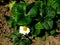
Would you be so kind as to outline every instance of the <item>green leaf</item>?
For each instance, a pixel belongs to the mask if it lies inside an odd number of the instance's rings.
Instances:
[[[8,23],[10,28],[15,27],[16,26],[16,22],[10,17],[10,19],[6,22]]]
[[[17,39],[16,37],[13,41],[13,45],[18,45],[19,41],[18,37]]]
[[[17,3],[13,6],[12,10],[13,16],[15,13],[15,15],[20,13],[24,13],[26,10],[26,4],[24,3]]]
[[[27,25],[31,23],[32,19],[30,17],[26,16],[26,17],[21,18],[19,22],[18,21],[18,25]]]
[[[14,32],[10,35],[12,39],[13,43],[13,45],[18,45],[20,40],[22,36],[19,32],[19,30],[14,30]]]
[[[52,35],[54,35],[56,32],[56,30],[51,30],[50,33]]]
[[[35,29],[43,29],[43,25],[39,22],[36,24],[35,25]]]
[[[47,5],[53,7],[57,12],[57,14],[60,14],[60,1],[58,0],[48,0],[47,3]]]
[[[35,27],[33,27],[32,26],[31,31],[32,36],[36,36],[40,34],[41,30],[42,29],[35,29]]]
[[[10,29],[11,28],[16,26],[16,23],[12,17],[4,16],[6,20],[6,21],[9,25]]]
[[[60,0],[56,0],[57,5],[57,9],[55,10],[57,10],[57,14],[60,14]]]
[[[37,14],[38,10],[36,6],[33,6],[28,13],[27,16],[29,16],[33,18],[37,16]]]
[[[31,33],[33,36],[34,31],[34,27],[31,27]]]
[[[25,16],[24,15],[24,14],[26,10],[26,4],[24,3],[16,3],[12,8],[12,17],[17,23],[19,20],[20,19]]]
[[[36,35],[40,34],[41,30],[42,28],[43,30],[43,26],[39,21],[36,25],[35,23],[35,29],[37,30],[34,30],[34,35]]]
[[[46,21],[42,22],[43,27],[47,30],[52,29],[53,25],[53,21],[51,20],[44,20]]]
[[[12,14],[14,15],[10,16],[15,20],[16,24],[19,20],[20,21],[21,18],[24,17],[24,13],[25,9],[26,8],[24,3],[17,3],[13,6],[12,10]]]
[[[33,35],[36,36],[40,34],[42,32],[40,31],[42,30],[36,29]]]
[[[21,39],[19,44],[22,45],[30,45],[30,40],[27,38],[23,38],[25,39]]]
[[[58,19],[57,23],[60,23],[60,19]]]
[[[56,14],[55,10],[51,7],[47,7],[46,10],[46,14],[45,18],[48,19],[53,19],[54,18]]]
[[[57,8],[57,4],[56,0],[47,0],[47,5],[50,6],[52,6],[55,10]]]
[[[29,4],[27,4],[26,7],[26,13],[28,13],[33,6],[35,4],[33,3]]]
[[[34,5],[38,7],[41,5],[42,1],[36,1]]]
[[[17,38],[17,37],[19,34],[19,30],[15,30],[11,35],[11,38]]]
[[[45,7],[47,7],[43,4],[42,0],[39,6],[39,13],[41,17],[44,17],[45,15],[45,10],[46,12]]]
[[[14,15],[10,16],[16,21],[14,22],[17,22],[23,17],[21,13],[19,14]]]
[[[45,9],[41,7],[39,10],[40,12],[40,16],[43,17],[45,16]]]
[[[26,44],[22,41],[20,41],[19,45],[24,45]]]

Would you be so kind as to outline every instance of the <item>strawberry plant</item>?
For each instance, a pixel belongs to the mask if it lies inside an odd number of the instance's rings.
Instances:
[[[44,37],[47,35],[55,35],[56,33],[56,23],[59,19],[60,21],[60,8],[59,10],[60,7],[59,2],[60,4],[59,0],[36,0],[35,2],[31,3],[27,3],[26,0],[19,3],[14,2],[16,3],[13,2],[15,1],[12,2],[13,4],[10,9],[11,9],[11,13],[12,13],[10,17],[6,16],[5,15],[6,20],[10,27],[11,28],[15,27],[16,26],[17,26],[16,30],[11,34],[11,37],[14,45],[30,45],[31,43],[31,39],[30,41],[29,36],[37,37],[37,36],[41,37],[41,34],[43,38]],[[7,20],[7,18],[8,18],[8,19]],[[44,34],[44,35],[43,36],[43,34]]]

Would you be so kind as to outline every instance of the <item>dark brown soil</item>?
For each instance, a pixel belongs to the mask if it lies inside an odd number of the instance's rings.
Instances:
[[[10,16],[11,13],[10,12],[8,9],[9,8],[5,5],[1,6],[0,7],[0,45],[13,45],[10,38],[10,34],[15,30],[15,28],[11,28],[10,30],[9,26],[6,21],[4,17],[4,15]],[[36,38],[31,40],[34,42],[30,45],[60,45],[60,34],[57,35],[54,37],[55,36],[50,36],[46,37],[46,40],[42,42],[37,40],[40,38],[38,37],[34,37]],[[56,31],[59,32],[60,33],[60,31]]]
[[[9,24],[7,24],[5,19],[4,16],[5,14],[10,15],[10,14],[9,10],[7,13],[8,7],[4,6],[0,6],[0,45],[12,45],[12,43],[10,41],[9,37],[12,32],[13,32],[13,28],[11,29],[10,30],[8,25]]]

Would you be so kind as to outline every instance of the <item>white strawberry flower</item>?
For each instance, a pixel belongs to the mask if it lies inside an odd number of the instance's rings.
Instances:
[[[20,26],[19,29],[19,33],[26,35],[27,34],[31,31],[30,30],[28,27],[24,26]]]

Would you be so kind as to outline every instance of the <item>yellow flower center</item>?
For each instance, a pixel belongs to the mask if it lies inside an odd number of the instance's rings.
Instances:
[[[25,31],[27,31],[27,27],[24,26],[23,29]]]

